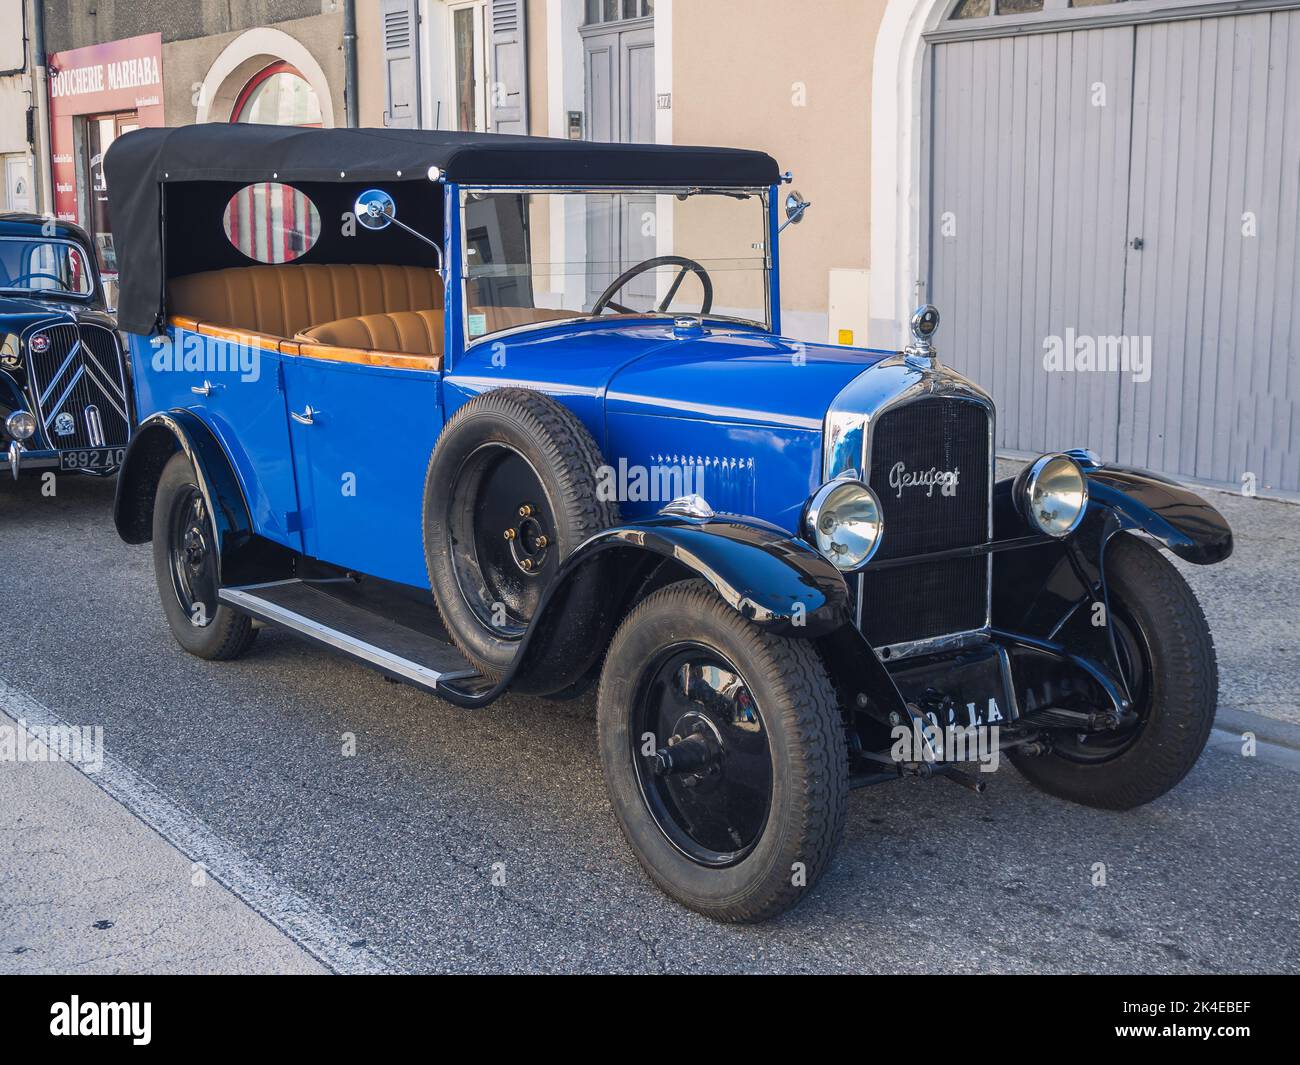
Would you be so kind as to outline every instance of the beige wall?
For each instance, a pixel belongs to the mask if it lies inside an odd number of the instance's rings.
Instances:
[[[380,6],[380,0],[356,0],[358,88],[359,123],[363,127],[380,127],[384,126],[385,92]]]
[[[548,113],[547,52],[547,0],[527,0],[527,42],[529,133],[540,136],[549,135]]]
[[[784,0],[747,0],[742,9],[719,0],[678,0],[673,4],[672,121],[674,142],[758,148],[773,154],[782,169],[794,172],[794,187],[814,203],[800,226],[788,229],[781,239],[783,306],[788,311],[827,312],[829,270],[839,267],[868,267],[869,223],[870,84],[875,38],[887,0],[818,0],[816,11]]]

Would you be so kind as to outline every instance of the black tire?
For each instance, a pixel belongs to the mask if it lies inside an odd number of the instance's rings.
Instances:
[[[770,635],[739,616],[702,580],[673,584],[650,595],[627,616],[614,637],[605,662],[598,695],[598,737],[607,790],[624,835],[649,876],[667,894],[690,909],[723,922],[755,922],[774,917],[799,902],[828,867],[843,832],[848,794],[848,765],[844,730],[832,685],[812,644]],[[705,843],[694,819],[673,816],[662,801],[669,785],[655,774],[637,723],[647,720],[639,711],[668,686],[659,680],[664,667],[675,677],[675,655],[708,653],[735,667],[751,716],[741,728],[761,730],[770,756],[769,799],[756,835],[748,836],[737,828],[745,813],[720,819],[735,849],[728,855]],[[727,749],[724,739],[715,778],[696,785],[724,789],[691,800],[697,813],[715,799],[719,809],[731,809],[738,793],[727,776],[746,756]],[[688,664],[682,687],[694,690]]]
[[[1007,754],[1024,777],[1049,794],[1093,807],[1126,811],[1150,802],[1172,789],[1187,775],[1205,747],[1215,717],[1218,689],[1217,661],[1210,630],[1195,595],[1174,566],[1157,549],[1129,535],[1119,535],[1106,548],[1106,566],[1112,620],[1125,631],[1121,651],[1132,658],[1142,677],[1136,697],[1139,723],[1129,734],[1117,737],[1112,746],[1086,752],[1082,746],[1056,742],[1051,753],[1033,757],[1013,749]]]
[[[491,390],[469,401],[452,416],[434,448],[426,476],[423,525],[426,563],[436,604],[455,644],[484,675],[497,680],[510,666],[542,594],[564,558],[591,535],[618,523],[617,502],[597,499],[597,476],[603,460],[595,442],[575,415],[550,397],[521,388]],[[571,663],[589,665],[599,651],[603,567],[590,567],[575,576],[567,589],[563,613],[548,636],[549,645],[558,649],[552,664],[519,681],[519,690],[545,695],[575,681]],[[520,503],[536,510],[523,518]]]
[[[165,616],[176,641],[189,653],[208,660],[235,659],[247,651],[257,634],[249,617],[217,601],[216,543],[211,518],[206,511],[192,464],[184,454],[178,452],[165,464],[155,494],[152,541],[156,581]]]

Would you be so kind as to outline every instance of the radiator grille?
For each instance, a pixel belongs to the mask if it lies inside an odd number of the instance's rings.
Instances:
[[[61,450],[125,446],[129,436],[125,382],[119,346],[113,333],[101,325],[61,323],[38,328],[27,336],[26,345],[30,371],[29,379],[45,436],[53,448]],[[38,351],[32,341],[40,335],[48,339],[46,350]]]
[[[983,543],[988,540],[991,424],[983,404],[960,398],[930,396],[887,411],[878,417],[871,434],[869,482],[881,498],[886,533],[875,563]],[[880,646],[982,628],[986,624],[988,556],[865,570],[862,582],[862,628],[869,641]]]

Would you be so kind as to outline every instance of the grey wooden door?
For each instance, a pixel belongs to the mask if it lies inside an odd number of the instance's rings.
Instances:
[[[1127,251],[1125,334],[1150,338],[1154,371],[1148,384],[1122,381],[1119,459],[1211,481],[1236,482],[1251,474],[1258,486],[1300,491],[1300,279],[1300,224],[1300,10],[1139,26],[1136,32],[1132,176],[1129,229],[1143,246]]]
[[[999,404],[998,446],[1023,453],[1089,445],[1105,457],[1178,475],[1234,484],[1250,473],[1261,488],[1300,491],[1300,368],[1294,307],[1300,294],[1300,106],[1300,11],[1280,11],[1144,24],[1129,24],[997,38],[947,39],[930,49],[924,152],[931,174],[925,201],[922,275],[945,318],[941,351],[946,360],[990,389]],[[1048,370],[1044,360],[1053,339],[1098,361],[1107,354],[1121,362],[1118,370]]]
[[[643,23],[583,32],[587,140],[654,143],[654,70],[653,25]],[[615,276],[632,265],[656,254],[654,195],[625,195],[615,199],[595,198],[589,201],[586,221],[588,258],[587,295],[589,305]],[[638,276],[623,292],[633,306],[646,306],[655,295],[654,275],[649,273]]]
[[[935,47],[932,68],[933,134],[929,155],[933,175],[929,202],[931,298],[943,313],[941,357],[991,391],[998,406],[998,447],[1030,452],[1086,445],[1111,458],[1116,455],[1120,385],[1116,375],[1049,370],[1045,361],[1049,340],[1118,332],[1123,313],[1132,48],[1132,28],[1105,28],[1022,37],[951,42]]]

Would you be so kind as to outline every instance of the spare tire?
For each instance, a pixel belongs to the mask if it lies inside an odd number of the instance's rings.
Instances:
[[[481,394],[465,404],[450,418],[433,450],[426,476],[423,525],[426,563],[436,604],[455,644],[482,674],[498,680],[511,666],[523,636],[562,560],[590,536],[619,522],[617,502],[597,499],[597,475],[603,461],[595,441],[573,413],[546,395],[523,389],[503,388]],[[572,578],[556,622],[548,624],[547,645],[557,650],[545,667],[517,680],[518,689],[544,695],[573,683],[575,668],[587,668],[605,620],[601,604],[602,571],[589,566]]]

